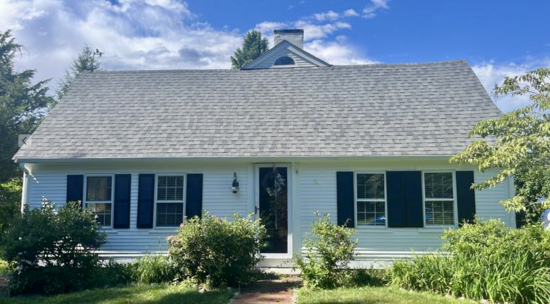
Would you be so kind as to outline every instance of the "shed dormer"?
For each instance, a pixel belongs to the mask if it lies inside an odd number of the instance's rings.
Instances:
[[[243,66],[242,69],[256,69],[279,68],[319,67],[326,66],[330,66],[329,64],[309,53],[303,50],[304,31],[301,29],[288,29],[284,30],[274,30],[274,47],[253,61]]]

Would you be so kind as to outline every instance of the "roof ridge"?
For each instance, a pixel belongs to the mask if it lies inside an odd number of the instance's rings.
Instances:
[[[97,73],[159,73],[182,72],[220,72],[218,71],[228,72],[255,71],[260,70],[264,71],[269,70],[278,71],[302,69],[319,69],[342,68],[358,68],[378,66],[410,66],[433,65],[449,64],[468,63],[468,61],[463,59],[457,60],[428,62],[410,63],[383,63],[361,64],[339,65],[333,65],[326,67],[299,67],[283,69],[247,69],[243,70],[231,69],[164,69],[138,70],[97,70],[93,72],[87,72],[88,74]]]

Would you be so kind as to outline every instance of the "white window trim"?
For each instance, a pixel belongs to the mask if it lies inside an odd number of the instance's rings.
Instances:
[[[458,227],[457,193],[456,184],[456,170],[430,170],[428,171],[422,171],[422,192],[423,218],[424,228],[433,229],[431,228],[437,229]],[[425,173],[452,173],[452,179],[453,199],[448,199],[426,198],[425,189]],[[426,207],[425,205],[426,201],[453,201],[453,225],[428,225],[426,222]]]
[[[356,224],[356,228],[367,229],[388,229],[388,221],[387,186],[387,180],[386,171],[355,171],[354,174],[354,219]],[[384,178],[384,199],[359,199],[358,196],[357,175],[360,174],[383,174]],[[358,205],[357,207],[359,201],[366,202],[379,202],[383,201],[385,208],[385,215],[386,219],[385,221],[385,225],[360,225],[358,221]]]
[[[102,174],[99,173],[95,174],[84,174],[83,197],[83,203],[86,210],[89,204],[110,203],[111,205],[111,225],[107,226],[100,226],[101,229],[112,229],[114,222],[114,206],[115,184],[115,174]],[[87,197],[87,191],[88,177],[111,177],[111,201],[92,201],[88,202]]]
[[[155,173],[154,197],[154,201],[153,224],[153,229],[158,230],[174,230],[180,227],[174,226],[157,226],[157,203],[183,203],[183,209],[182,222],[185,217],[186,204],[187,180],[187,173]],[[181,201],[174,201],[158,200],[158,181],[159,177],[164,177],[167,176],[183,176],[183,196]]]

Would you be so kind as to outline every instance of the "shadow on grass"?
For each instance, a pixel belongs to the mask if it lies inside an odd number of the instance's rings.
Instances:
[[[208,303],[217,304],[226,304],[232,296],[231,292],[227,291],[211,291],[202,294],[195,290],[186,289],[180,286],[159,285],[155,286],[141,285],[128,287],[90,290],[75,293],[52,296],[26,296],[6,297],[0,298],[0,304],[33,304],[37,303],[52,304],[71,303],[94,304],[154,304],[183,303],[204,304]]]

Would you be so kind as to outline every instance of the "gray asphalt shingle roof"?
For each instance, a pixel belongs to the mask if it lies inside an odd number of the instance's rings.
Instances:
[[[31,144],[22,148],[15,156],[19,161],[37,159],[232,157],[394,156],[449,155],[462,151],[467,143],[467,134],[477,121],[501,115],[465,60],[422,64],[394,64],[251,70],[102,71],[82,75],[67,94],[32,136]]]

